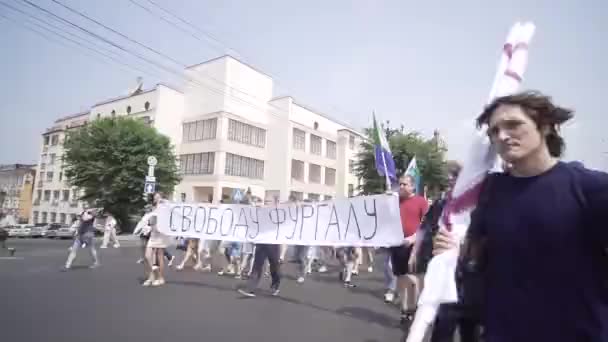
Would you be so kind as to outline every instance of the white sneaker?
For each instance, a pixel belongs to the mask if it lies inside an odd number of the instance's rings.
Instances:
[[[368,272],[369,273],[373,273],[373,267],[371,266],[369,266],[367,270]]]
[[[151,286],[154,281],[153,279],[148,279],[142,283],[142,286],[147,287]]]
[[[155,265],[152,266],[152,271],[155,271],[159,269],[159,266]]]
[[[141,258],[137,260],[137,264],[141,264],[145,261],[143,260],[145,259]]]
[[[323,265],[319,268],[318,272],[320,273],[324,273],[327,272],[327,267],[324,265]]]
[[[278,289],[274,289],[273,291],[272,289],[271,295],[274,296],[278,296],[280,292],[280,290]]]
[[[114,243],[113,248],[118,248],[121,246],[119,244],[115,244]]]
[[[151,285],[154,287],[157,287],[163,285],[165,283],[163,279],[156,279],[158,280],[154,280]]]
[[[172,256],[168,263],[168,267],[171,267],[175,259],[175,256]]]
[[[108,247],[104,245],[103,245],[99,247],[101,248],[99,249],[105,249]],[[83,245],[84,247],[84,244]]]
[[[384,294],[384,300],[386,303],[390,303],[394,301],[394,293],[389,291]]]
[[[238,289],[237,291],[242,295],[248,297],[254,297],[256,296],[255,293],[248,291],[244,289]]]
[[[297,283],[304,283],[305,279],[304,277],[300,277],[297,279]]]
[[[183,265],[178,265],[176,268],[177,271],[182,271],[184,267]],[[196,268],[195,269],[196,271]]]
[[[211,265],[208,265],[204,266],[201,270],[201,272],[211,272],[212,270]]]

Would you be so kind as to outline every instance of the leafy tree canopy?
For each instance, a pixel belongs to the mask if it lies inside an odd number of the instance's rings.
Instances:
[[[144,182],[148,171],[147,157],[153,155],[159,160],[155,170],[158,191],[171,193],[180,179],[177,168],[176,161],[169,138],[161,134],[140,120],[131,118],[107,118],[97,120],[87,125],[69,132],[65,142],[64,166],[66,178],[70,184],[82,190],[83,194],[80,199],[96,207],[101,208],[115,216],[124,229],[128,229],[128,220],[130,216],[139,214],[146,204],[143,195]]]
[[[427,186],[430,196],[434,197],[447,186],[447,178],[445,154],[447,150],[436,138],[426,139],[417,132],[404,132],[403,126],[399,129],[392,128],[387,120],[384,130],[393,155],[398,176],[405,172],[411,159],[416,155],[417,165],[421,173],[423,186]],[[374,145],[372,137],[373,129],[368,127],[364,132],[370,140],[362,142],[362,151],[358,156],[358,162],[355,167],[355,173],[362,181],[360,188],[363,194],[371,194],[383,192],[385,188],[385,178],[378,175],[375,165]]]

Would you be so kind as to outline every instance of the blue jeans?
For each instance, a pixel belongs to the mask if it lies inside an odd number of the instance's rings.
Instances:
[[[392,268],[391,255],[390,250],[386,249],[384,251],[384,269],[385,285],[386,289],[395,292],[396,290],[396,278],[393,273]]]

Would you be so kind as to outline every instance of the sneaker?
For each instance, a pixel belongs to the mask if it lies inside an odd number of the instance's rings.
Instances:
[[[352,288],[356,287],[356,285],[351,283],[350,281],[345,281],[343,285],[346,288]]]
[[[238,289],[237,292],[238,292],[242,295],[248,297],[256,297],[255,293],[254,292],[243,289]]]
[[[69,266],[65,266],[61,268],[62,273],[63,272],[66,272],[70,270],[72,268]]]
[[[352,275],[357,276],[359,275],[359,271],[357,270],[353,270],[352,273]]]
[[[178,265],[176,268],[177,271],[182,271],[184,267],[183,265]],[[196,270],[196,266],[194,269]]]
[[[167,265],[169,266],[167,267],[171,267],[172,266],[175,259],[175,256],[172,256],[169,261]]]
[[[385,303],[390,303],[394,301],[394,293],[390,291],[389,291],[384,294],[384,299]]]
[[[225,270],[221,269],[223,270],[221,270],[217,273],[219,276],[223,276],[225,274]]]
[[[324,265],[323,265],[319,268],[318,272],[320,273],[324,273],[327,272],[327,267]]]
[[[235,275],[235,279],[240,280],[242,279],[242,276],[240,274],[236,274],[238,275]]]
[[[402,309],[400,317],[400,324],[403,325],[409,326],[413,321],[415,316],[415,311],[403,311]]]
[[[300,277],[297,279],[297,283],[304,283],[305,279],[304,277]]]
[[[152,267],[152,271],[155,271],[159,269],[159,266],[157,265],[153,265]]]
[[[99,247],[101,248],[99,249],[107,249],[107,246],[103,245]],[[84,249],[84,245],[83,243],[83,247]]]
[[[280,292],[280,289],[273,289],[271,293],[272,296],[278,296]]]
[[[208,265],[204,266],[201,270],[201,272],[210,272],[212,271],[211,266],[212,265]]]
[[[114,243],[113,248],[118,248],[121,246],[119,244],[115,244]]]
[[[373,267],[371,266],[369,266],[367,270],[368,273],[373,273]]]
[[[142,286],[147,287],[151,286],[154,281],[153,279],[149,279],[145,280],[142,284]]]
[[[156,279],[158,280],[154,280],[151,285],[154,287],[156,287],[160,286],[164,284],[164,280],[160,279]]]
[[[141,258],[137,260],[137,264],[141,264],[145,261],[143,260],[145,259]]]
[[[95,263],[90,266],[89,267],[90,269],[94,269],[99,267],[100,265],[99,263]]]

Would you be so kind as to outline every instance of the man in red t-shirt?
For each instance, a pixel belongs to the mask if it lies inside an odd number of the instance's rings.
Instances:
[[[402,305],[401,312],[401,322],[405,324],[410,322],[414,316],[418,294],[417,280],[409,266],[416,237],[416,233],[424,216],[428,209],[428,202],[422,197],[415,194],[414,180],[411,176],[407,175],[400,178],[400,189],[399,193],[400,201],[400,211],[402,226],[404,234],[404,242],[402,246],[391,247],[391,259],[394,276],[397,276],[397,283]]]

